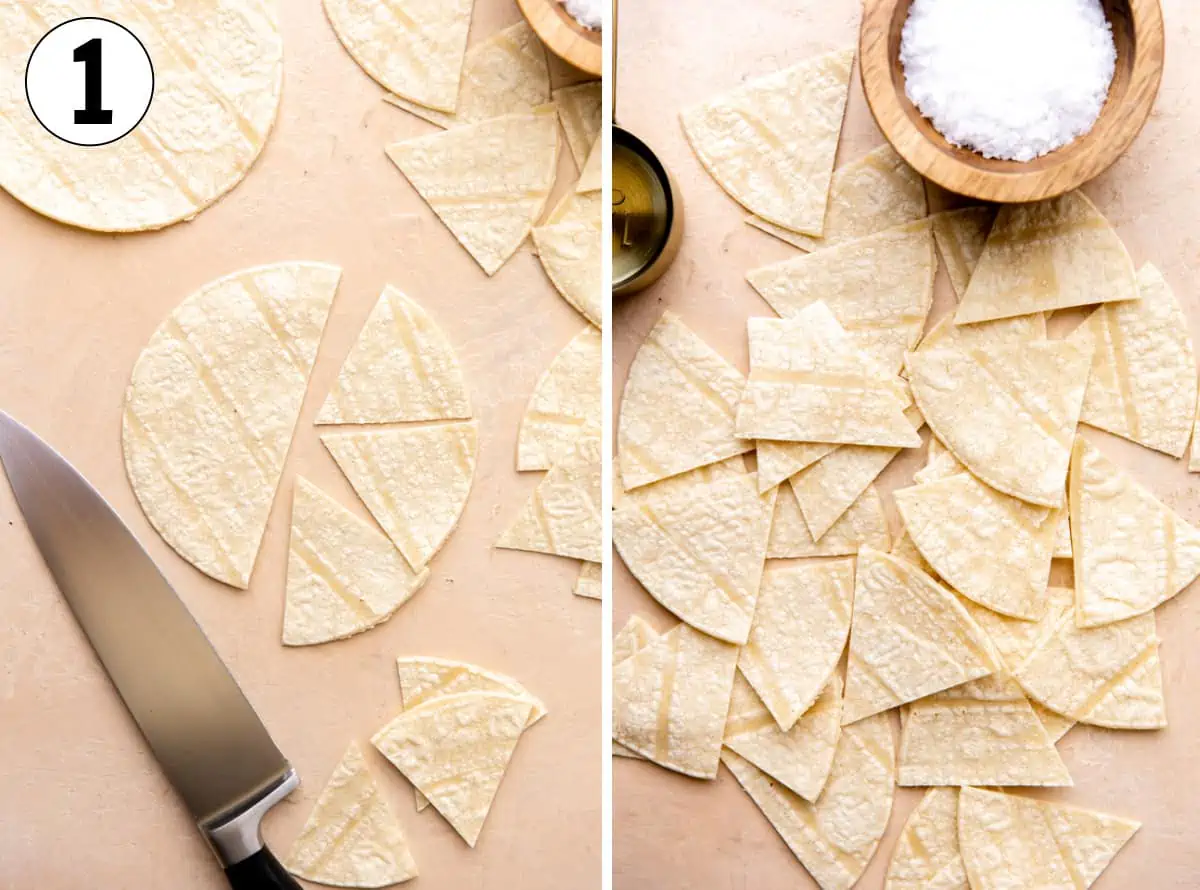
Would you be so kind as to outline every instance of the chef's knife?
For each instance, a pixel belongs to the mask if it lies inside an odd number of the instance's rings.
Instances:
[[[216,854],[234,890],[300,889],[263,843],[259,829],[263,814],[300,784],[297,775],[275,745],[262,723],[190,614],[134,536],[100,494],[58,452],[0,410],[0,460],[41,555],[150,748]]]

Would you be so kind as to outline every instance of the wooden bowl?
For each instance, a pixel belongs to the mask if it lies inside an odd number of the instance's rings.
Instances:
[[[859,52],[862,83],[872,114],[890,144],[915,170],[948,190],[983,200],[1002,202],[1027,202],[1050,198],[1080,186],[1109,167],[1127,149],[1148,118],[1161,82],[1164,54],[1164,25],[1159,0],[1101,0],[1113,29],[1117,58],[1115,72],[1102,113],[1090,132],[1055,151],[1026,163],[985,158],[979,153],[950,144],[915,107],[905,94],[905,74],[899,59],[900,35],[913,0],[864,0]]]
[[[602,31],[586,29],[572,17],[558,0],[517,0],[521,11],[543,43],[557,56],[580,70],[597,77],[602,75]]]

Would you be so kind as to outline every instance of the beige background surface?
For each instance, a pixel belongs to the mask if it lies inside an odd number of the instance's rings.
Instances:
[[[367,740],[401,705],[393,658],[402,653],[462,658],[512,675],[545,700],[551,714],[522,740],[476,850],[471,851],[433,810],[417,815],[407,782],[372,750],[369,759],[408,835],[426,888],[592,888],[598,886],[600,833],[600,608],[571,594],[577,562],[490,548],[542,475],[514,472],[519,416],[540,372],[585,322],[554,291],[527,245],[490,281],[437,220],[382,152],[385,142],[434,131],[431,126],[381,101],[382,91],[342,50],[315,0],[282,4],[287,72],[280,118],[264,154],[245,182],[196,220],[155,234],[117,237],[84,233],[47,221],[0,192],[0,403],[62,450],[114,503],[176,586],[304,781],[301,790],[269,816],[264,831],[277,854],[285,853],[350,739]],[[252,587],[241,593],[207,580],[179,558],[150,530],[125,480],[120,453],[120,408],[129,372],[143,344],[169,310],[202,283],[242,267],[288,258],[338,263],[346,270]],[[433,313],[459,351],[481,426],[479,471],[459,529],[433,563],[431,582],[387,624],[353,640],[290,651],[279,645],[292,476],[299,471],[362,515],[367,515],[318,441],[311,420],[385,281],[401,287]],[[151,759],[33,549],[6,484],[0,484],[0,888],[165,887],[193,890],[226,886],[215,862]],[[478,0],[471,41],[519,19],[512,0]],[[575,177],[564,142],[560,189]],[[580,78],[557,69],[556,86]]]
[[[651,0],[623,4],[620,25],[617,120],[653,145],[678,178],[686,201],[687,231],[677,263],[655,287],[614,312],[614,395],[618,398],[636,346],[668,306],[745,372],[747,366],[746,317],[774,314],[744,280],[745,270],[794,255],[794,249],[743,224],[744,211],[708,177],[688,147],[678,122],[678,110],[753,76],[768,73],[819,52],[856,43],[858,6],[853,0],[710,0],[703,7]],[[1076,727],[1059,746],[1077,787],[1045,796],[1139,818],[1146,825],[1095,886],[1099,890],[1179,890],[1200,886],[1200,844],[1194,830],[1200,811],[1200,709],[1200,592],[1192,590],[1158,612],[1171,728],[1146,735]],[[614,760],[614,887],[621,890],[704,887],[708,890],[794,890],[816,886],[726,769],[713,783],[687,779],[648,764]],[[1183,0],[1166,0],[1167,70],[1154,115],[1126,157],[1086,190],[1123,236],[1137,264],[1150,260],[1158,264],[1188,310],[1194,342],[1200,343],[1200,225],[1195,211],[1198,176],[1195,145],[1200,135],[1200,6]],[[1185,464],[1089,429],[1085,434],[1193,523],[1200,523],[1200,477],[1185,473]],[[856,70],[838,162],[854,159],[882,142],[863,99]],[[661,631],[674,620],[641,589],[617,558],[613,623],[619,627],[633,610],[646,614]],[[897,796],[889,831],[860,886],[880,889],[897,834],[921,793],[904,789]],[[884,476],[887,490],[906,483],[924,458],[923,448],[898,459]],[[948,281],[940,271],[933,319],[946,311],[951,301]]]

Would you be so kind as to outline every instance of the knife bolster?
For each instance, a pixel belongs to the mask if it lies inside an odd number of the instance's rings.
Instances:
[[[289,768],[278,783],[270,787],[247,807],[215,824],[200,826],[215,854],[225,868],[238,864],[259,852],[264,846],[260,831],[261,821],[269,810],[299,786],[299,778],[295,771]]]

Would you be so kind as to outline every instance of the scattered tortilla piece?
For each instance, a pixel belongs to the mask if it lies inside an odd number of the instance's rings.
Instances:
[[[522,418],[517,442],[517,470],[522,471],[545,470],[567,458],[572,453],[574,444],[586,430],[599,429],[602,410],[601,395],[602,357],[600,332],[588,325],[561,350],[538,380]]]
[[[814,805],[804,801],[732,751],[722,751],[722,760],[822,890],[848,890],[855,885],[872,858],[889,821],[895,789],[894,737],[889,715],[879,715],[843,728],[836,749],[832,770],[822,794]]]
[[[694,777],[708,779],[716,777],[739,649],[681,623],[613,668],[613,738],[627,748],[664,767]]]
[[[737,405],[746,381],[743,375],[688,328],[676,314],[667,311],[649,333],[631,364],[620,408],[618,435],[618,456],[623,484],[629,490],[752,450],[754,443],[734,436],[734,420]]]
[[[869,486],[818,541],[814,541],[795,495],[788,484],[779,488],[767,554],[770,559],[852,556],[862,547],[886,550],[890,548],[891,542],[887,519],[882,500],[874,486]]]
[[[1037,702],[1030,700],[1033,709],[1051,741],[1057,743],[1072,728],[1076,725],[1077,721],[1054,712],[1046,708]]]
[[[990,206],[973,206],[934,214],[931,218],[937,247],[951,282],[956,299],[960,300],[967,290],[969,282],[977,266],[997,214],[997,208]]]
[[[764,439],[755,442],[755,449],[760,490],[764,492],[775,487],[790,477],[813,464],[842,446],[830,443],[780,442]]]
[[[532,111],[506,115],[386,146],[387,154],[464,248],[470,253],[489,276],[495,273],[519,247],[543,213],[555,179],[559,140],[556,111],[550,105]]]
[[[318,263],[283,263],[243,270],[211,282],[186,298],[157,329],[134,365],[123,411],[122,438],[125,466],[133,491],[150,523],[177,553],[205,574],[241,590],[248,586],[292,438],[326,320],[341,276],[340,268]]]
[[[967,787],[960,791],[958,824],[961,853],[972,890],[1006,890],[1035,887],[1039,890],[1087,890],[1140,827],[1138,822],[1065,805]]]
[[[578,169],[583,170],[602,128],[602,89],[600,80],[593,80],[554,90],[551,98],[557,107],[570,153]]]
[[[746,465],[743,456],[737,455],[721,461],[703,466],[687,472],[633,490],[614,492],[614,498],[618,505],[652,503],[661,498],[667,497],[669,493],[690,492],[698,485],[704,485],[733,478],[739,478],[747,475]]]
[[[730,196],[760,218],[791,230],[815,236],[822,235],[835,157],[847,98],[854,53],[852,48],[813,57],[780,72],[753,79],[680,114],[687,139],[706,170]]]
[[[475,420],[430,426],[406,427],[385,430],[326,433],[320,438],[366,507],[415,570],[425,566],[444,543],[457,524],[471,488],[475,471],[478,428]]]
[[[958,788],[934,788],[928,790],[918,806],[910,814],[897,842],[887,873],[884,890],[971,890],[959,850],[958,835]]]
[[[852,559],[769,565],[764,572],[751,632],[739,655],[739,669],[782,731],[791,730],[827,687],[844,650],[850,629],[854,584],[854,565]],[[794,786],[792,790],[809,800],[815,799]],[[840,683],[837,692],[839,718],[841,693]],[[745,751],[738,752],[753,760]]]
[[[858,555],[843,721],[845,725],[891,708],[993,673],[1000,667],[999,658],[987,636],[955,596],[913,565],[881,552],[864,548]]]
[[[1004,205],[1000,209],[956,314],[957,323],[964,324],[1079,306],[1138,298],[1133,265],[1127,250],[1110,224],[1083,193],[1076,190],[1043,202]]]
[[[394,287],[387,284],[369,316],[346,360],[316,420],[318,424],[368,424],[441,420],[466,420],[473,415],[457,356],[447,337],[423,308]]]
[[[583,194],[600,191],[603,183],[602,171],[603,151],[603,140],[599,136],[595,141],[581,170],[575,189],[577,193]]]
[[[919,350],[951,347],[966,351],[978,348],[988,354],[998,350],[1002,352],[1005,347],[1017,347],[1027,343],[1046,340],[1046,326],[1045,317],[1041,312],[1030,315],[968,325],[957,325],[952,315],[948,315],[939,320],[920,342]]]
[[[603,324],[603,288],[602,279],[603,257],[601,198],[599,191],[586,194],[569,193],[544,225],[532,229],[532,236],[541,263],[552,283],[567,302],[598,328]]]
[[[644,648],[659,637],[657,631],[644,619],[635,614],[631,616],[619,632],[614,636],[612,646],[612,663],[614,667]],[[612,755],[639,760],[645,759],[642,755],[632,751],[614,740],[611,744]]]
[[[590,599],[599,600],[603,599],[602,567],[599,563],[584,561],[581,566],[573,591],[574,595]]]
[[[357,888],[382,888],[417,878],[418,870],[401,826],[388,806],[367,766],[363,753],[356,742],[352,742],[321,793],[285,861],[285,868],[295,876],[326,885]]]

